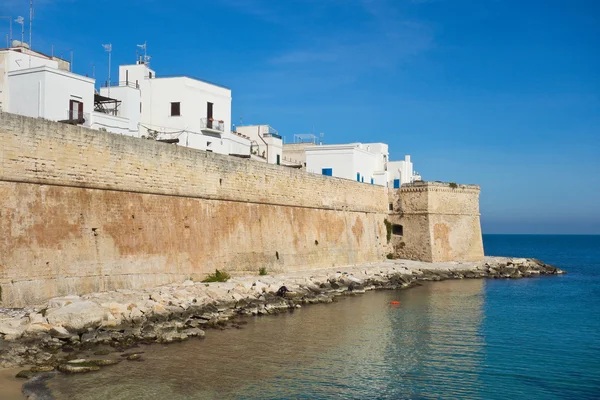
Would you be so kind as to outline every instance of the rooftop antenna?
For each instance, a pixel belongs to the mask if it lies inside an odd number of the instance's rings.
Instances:
[[[144,42],[144,43],[140,45],[138,43],[137,47],[144,50],[144,55],[142,61],[144,64],[148,64],[151,57],[150,58],[147,54],[147,41]]]
[[[51,57],[54,57],[54,45],[51,45]]]
[[[13,17],[11,16],[0,16],[0,18],[9,20],[9,36],[7,36],[7,48],[9,48],[12,41],[12,25]]]
[[[33,11],[33,2],[34,1],[30,0],[30,6],[29,25],[29,46],[31,50],[32,48],[32,29]]]
[[[239,125],[242,126],[243,124],[243,113],[240,113],[240,121]]]
[[[73,70],[73,49],[69,49],[70,53],[70,72],[74,71]]]
[[[106,52],[108,52],[108,73],[107,92],[107,97],[110,97],[110,84],[111,84],[110,80],[111,64],[111,60],[112,44],[104,44],[102,45]]]
[[[92,78],[96,79],[95,78],[95,65],[92,61],[91,65],[92,67]]]
[[[16,20],[15,21],[16,23],[21,24],[22,28],[21,43],[23,46],[24,38],[24,19],[22,16],[18,16]]]

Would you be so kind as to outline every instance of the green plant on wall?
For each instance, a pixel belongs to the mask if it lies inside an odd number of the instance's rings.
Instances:
[[[457,183],[453,182],[450,182],[449,185],[450,188],[454,189],[458,188],[458,187]]]
[[[261,267],[259,270],[259,275],[263,276],[268,274],[267,269],[266,267]]]
[[[225,282],[232,277],[228,274],[228,273],[220,271],[216,269],[214,274],[211,274],[206,277],[202,282]]]
[[[392,223],[386,219],[385,218],[384,223],[386,227],[386,231],[387,243],[389,243],[391,239],[392,231]]]

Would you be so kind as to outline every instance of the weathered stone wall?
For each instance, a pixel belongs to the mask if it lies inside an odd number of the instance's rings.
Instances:
[[[0,306],[25,306],[54,296],[124,288],[143,288],[191,278],[198,279],[217,268],[235,272],[256,273],[262,265],[275,272],[380,260],[386,251],[384,219],[387,212],[387,199],[384,188],[231,157],[4,113],[0,113]]]
[[[389,201],[394,204],[394,211],[390,214],[389,219],[393,224],[402,225],[403,229],[402,235],[392,235],[392,246],[394,255],[398,257],[432,262],[453,261],[477,261],[483,258],[483,247],[480,223],[479,204],[479,187],[475,185],[458,185],[452,188],[448,183],[428,182],[416,182],[409,185],[405,185],[391,194]]]

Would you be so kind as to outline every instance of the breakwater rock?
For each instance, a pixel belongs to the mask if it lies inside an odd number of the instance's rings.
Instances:
[[[480,263],[426,263],[404,260],[389,260],[384,262],[274,275],[235,277],[223,283],[206,283],[187,281],[146,290],[122,290],[78,296],[74,295],[51,299],[42,305],[27,309],[0,310],[0,366],[34,365],[32,372],[46,372],[54,368],[69,373],[94,370],[124,360],[144,360],[135,350],[112,359],[109,354],[128,351],[140,343],[169,343],[194,338],[203,338],[207,329],[243,328],[244,316],[275,314],[308,304],[334,302],[337,296],[361,294],[368,290],[409,288],[423,281],[436,281],[448,279],[501,278],[515,279],[544,275],[563,274],[560,269],[534,259],[487,257]],[[102,360],[94,360],[96,356],[103,356]],[[92,361],[81,358],[89,357]]]

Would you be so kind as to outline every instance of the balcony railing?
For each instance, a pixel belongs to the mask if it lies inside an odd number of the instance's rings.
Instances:
[[[213,119],[207,118],[201,118],[200,124],[201,130],[205,130],[223,132],[225,131],[224,126],[224,121],[219,120],[219,121]]]
[[[68,109],[65,113],[65,122],[76,125],[82,125],[87,127],[91,127],[91,120],[90,113],[85,112],[76,110]]]
[[[108,81],[106,81],[102,83],[102,87],[106,88],[110,86],[110,87],[124,87],[139,88],[139,83],[138,83],[134,81],[119,81],[111,82],[109,86]]]
[[[269,125],[267,125],[262,127],[262,131],[261,133],[263,137],[273,137],[278,139],[282,139],[282,138],[278,133],[278,131]]]
[[[282,138],[282,136],[278,134],[274,133],[265,133],[264,132],[263,137],[273,137],[281,140]]]

